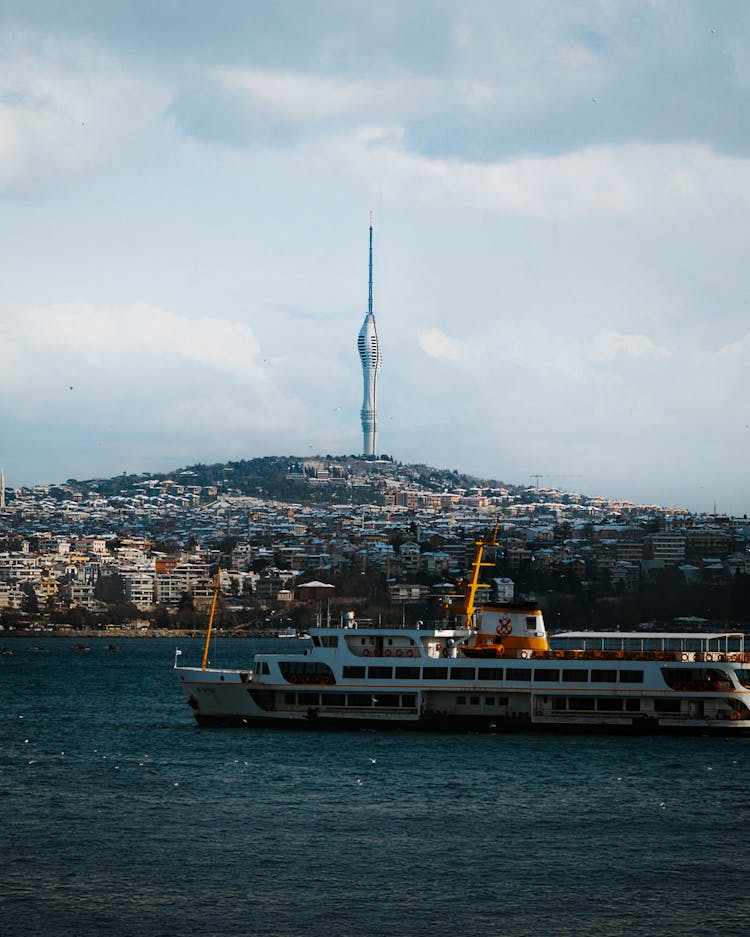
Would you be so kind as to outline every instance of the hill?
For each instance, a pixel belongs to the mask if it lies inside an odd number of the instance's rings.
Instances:
[[[488,493],[500,488],[517,493],[527,489],[447,469],[440,469],[422,464],[403,464],[385,456],[376,460],[353,456],[328,456],[304,457],[294,456],[269,456],[223,463],[204,464],[198,463],[164,473],[124,474],[107,479],[67,480],[66,487],[82,491],[94,490],[107,497],[126,495],[155,481],[171,480],[187,487],[216,488],[218,493],[252,496],[272,500],[315,503],[348,501],[357,503],[376,502],[390,479],[419,484],[422,488],[438,492],[459,489],[477,489]]]

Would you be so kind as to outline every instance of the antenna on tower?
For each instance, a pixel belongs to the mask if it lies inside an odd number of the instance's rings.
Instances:
[[[373,236],[372,211],[370,211],[369,238],[369,279],[368,284],[369,288],[368,295],[368,315],[373,315]]]

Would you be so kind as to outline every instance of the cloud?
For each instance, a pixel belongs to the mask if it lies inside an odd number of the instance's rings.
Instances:
[[[592,351],[594,360],[610,361],[621,355],[638,358],[646,357],[661,358],[671,358],[671,352],[666,348],[657,345],[647,336],[640,334],[627,334],[611,330],[607,330],[599,333],[592,342]]]
[[[0,415],[12,418],[21,399],[26,421],[49,420],[55,414],[72,426],[87,426],[90,434],[109,432],[115,419],[120,436],[145,435],[170,427],[172,433],[185,436],[207,435],[209,423],[213,439],[223,434],[226,439],[250,428],[260,431],[288,420],[292,426],[306,417],[308,403],[293,390],[279,384],[271,367],[264,362],[253,330],[245,324],[208,317],[190,318],[146,304],[106,308],[84,303],[66,303],[6,315],[4,356],[10,366],[0,371]],[[223,401],[215,410],[213,401]]]
[[[25,309],[8,318],[5,333],[8,353],[12,360],[48,358],[54,364],[104,370],[112,368],[138,366],[145,360],[170,360],[187,366],[199,365],[230,376],[239,383],[264,384],[266,379],[256,360],[261,351],[252,329],[246,325],[207,317],[189,318],[143,303],[121,308],[103,308],[80,302],[59,304],[47,308]],[[32,380],[32,371],[28,370],[27,379]]]
[[[720,348],[717,354],[717,358],[732,362],[738,362],[747,357],[750,357],[750,333],[747,333],[741,338],[725,345]]]
[[[362,176],[399,203],[425,208],[439,202],[444,208],[481,210],[536,219],[566,219],[672,217],[699,216],[709,218],[724,215],[739,218],[750,208],[750,159],[722,156],[707,146],[690,144],[631,144],[618,147],[589,147],[557,156],[523,156],[485,165],[460,159],[433,159],[410,152],[404,147],[402,134],[395,127],[369,126],[329,146],[330,152],[340,152],[351,172]]]
[[[54,177],[78,172],[94,165],[104,157],[115,162],[124,159],[142,139],[159,125],[166,98],[163,88],[126,71],[103,48],[86,39],[35,34],[16,30],[0,37],[0,59],[4,62],[0,77],[0,193],[36,193],[38,185]]]
[[[473,343],[469,341],[455,338],[449,336],[441,330],[432,328],[422,331],[418,337],[418,343],[423,352],[429,357],[440,360],[461,361],[470,359],[474,353]]]

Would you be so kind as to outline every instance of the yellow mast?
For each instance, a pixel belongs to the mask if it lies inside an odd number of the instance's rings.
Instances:
[[[491,536],[474,542],[477,549],[472,567],[471,579],[467,586],[465,599],[460,611],[466,618],[467,627],[471,627],[472,619],[476,609],[475,598],[477,590],[487,585],[479,582],[480,567],[494,567],[494,562],[484,562],[484,547],[498,547],[497,536],[500,521],[496,521]]]
[[[212,631],[214,617],[220,582],[220,565],[217,569],[216,578],[214,589],[211,608],[204,647],[201,669],[205,671],[207,664],[209,649],[210,639]]]

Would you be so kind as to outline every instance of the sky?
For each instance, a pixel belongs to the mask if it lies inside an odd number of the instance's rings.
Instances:
[[[361,453],[362,376],[355,342],[366,309],[369,213],[374,223],[374,305],[383,359],[378,391],[379,450],[403,462],[421,462],[517,484],[542,485],[694,511],[750,512],[748,369],[750,358],[750,5],[740,0],[409,0],[275,0],[128,0],[65,3],[4,0],[0,12],[0,463],[10,487],[272,455]]]

